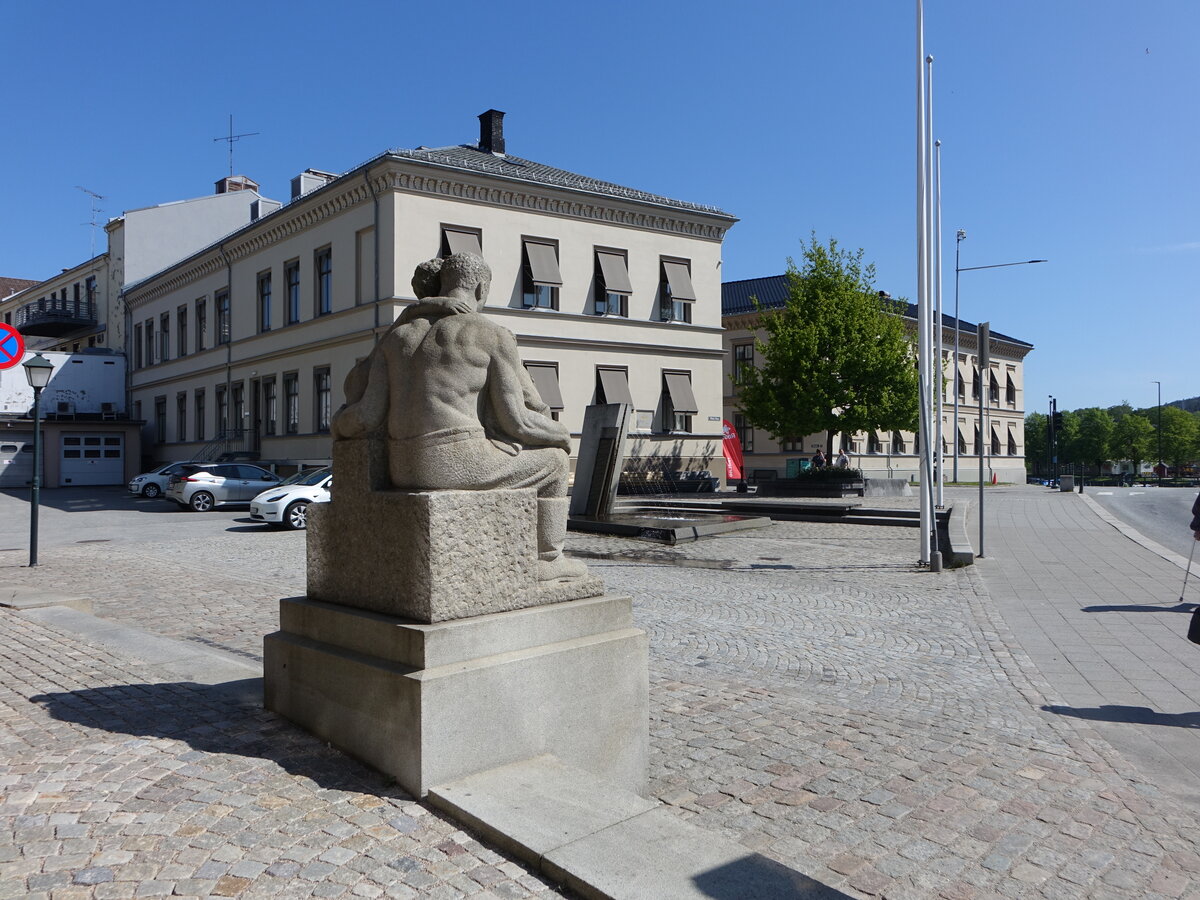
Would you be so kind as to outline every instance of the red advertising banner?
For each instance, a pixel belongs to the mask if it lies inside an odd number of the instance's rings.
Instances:
[[[741,480],[743,476],[743,453],[739,438],[735,429],[728,420],[723,420],[723,447],[727,470],[726,474],[727,480]]]

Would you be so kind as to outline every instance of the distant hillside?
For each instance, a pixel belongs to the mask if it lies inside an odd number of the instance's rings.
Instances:
[[[1194,397],[1189,399],[1173,401],[1165,405],[1175,406],[1189,412],[1195,412],[1200,411],[1200,397]]]

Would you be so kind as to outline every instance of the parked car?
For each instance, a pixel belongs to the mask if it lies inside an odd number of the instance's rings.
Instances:
[[[128,484],[128,490],[135,495],[140,495],[151,499],[159,497],[164,493],[170,476],[180,472],[190,463],[184,462],[175,462],[162,465],[148,472],[136,476]]]
[[[248,503],[265,489],[278,485],[281,479],[268,471],[254,465],[226,463],[211,463],[201,464],[191,463],[184,466],[183,471],[169,477],[165,497],[195,511],[207,511],[218,505]]]
[[[297,530],[306,528],[309,503],[329,502],[332,483],[332,468],[324,468],[299,472],[260,494],[251,501],[250,514],[252,519]]]

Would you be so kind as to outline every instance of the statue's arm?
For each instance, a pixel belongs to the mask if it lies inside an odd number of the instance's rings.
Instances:
[[[475,305],[466,299],[447,297],[423,298],[404,309],[396,323],[396,326],[407,323],[420,316],[432,314],[440,316],[475,312]]]
[[[520,359],[515,340],[510,333],[504,332],[497,336],[492,352],[488,375],[488,396],[495,423],[501,432],[501,436],[527,447],[557,447],[570,451],[570,435],[565,426],[551,418],[548,407],[537,397],[537,392]],[[536,398],[536,408],[530,404]]]
[[[388,374],[386,360],[380,347],[376,347],[366,361],[367,369],[364,385],[360,371],[358,381],[362,387],[361,396],[355,401],[351,401],[338,410],[331,423],[331,431],[335,439],[350,439],[364,436],[380,427],[386,418],[389,398]]]

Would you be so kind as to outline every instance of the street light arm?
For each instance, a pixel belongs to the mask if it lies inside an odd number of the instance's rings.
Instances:
[[[1042,259],[1034,259],[1036,260],[1021,261],[1002,264],[987,265],[983,266],[961,267],[956,267],[956,272],[995,268],[1048,262],[1048,260]]]

